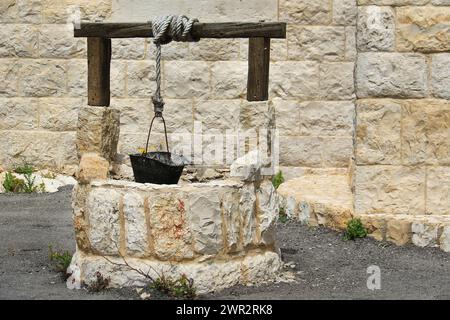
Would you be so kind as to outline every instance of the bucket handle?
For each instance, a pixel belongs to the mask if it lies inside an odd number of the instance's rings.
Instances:
[[[156,119],[154,118],[161,118],[164,126],[165,139],[167,152],[170,153],[169,149],[168,140],[167,134],[166,125],[164,118],[162,115],[162,113],[156,113],[151,122],[148,134],[145,151],[143,154],[143,155],[148,153],[148,146],[150,138],[150,136],[154,120]]]

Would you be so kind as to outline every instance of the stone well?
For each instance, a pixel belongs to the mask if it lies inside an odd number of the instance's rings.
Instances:
[[[118,136],[119,116],[114,109],[88,106],[79,112],[77,143],[80,160],[77,176],[78,184],[73,191],[73,212],[77,249],[68,270],[71,274],[67,283],[69,288],[80,288],[83,284],[89,286],[97,280],[97,271],[110,280],[109,285],[113,287],[136,286],[144,285],[148,279],[131,268],[127,264],[155,278],[162,274],[178,278],[182,273],[193,280],[198,292],[209,292],[240,284],[256,283],[273,280],[282,263],[275,240],[275,226],[279,212],[279,200],[269,176],[262,176],[263,165],[258,152],[251,152],[235,161],[225,177],[198,182],[192,182],[184,176],[178,185],[161,185],[136,183],[119,175],[120,180],[112,179],[111,169],[118,166],[115,162]],[[258,115],[263,119],[272,119],[273,112],[262,112]]]
[[[184,274],[193,279],[198,292],[208,292],[240,284],[254,283],[272,279],[280,266],[280,258],[275,242],[274,229],[278,213],[276,194],[270,181],[243,182],[229,179],[209,182],[180,185],[158,185],[112,180],[96,180],[87,185],[78,185],[74,192],[74,201],[77,250],[70,268],[72,275],[68,281],[68,286],[88,285],[95,281],[97,271],[110,279],[110,285],[116,287],[144,285],[145,278],[125,265],[125,261],[129,264],[155,277],[158,273],[177,277]]]

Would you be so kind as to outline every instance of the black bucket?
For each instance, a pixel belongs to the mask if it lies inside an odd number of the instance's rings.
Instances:
[[[184,164],[182,161],[173,162],[170,152],[149,152],[147,153],[130,155],[131,162],[136,183],[137,182],[142,183],[165,184],[177,184],[183,172]]]
[[[135,179],[136,182],[141,183],[166,184],[177,184],[182,174],[184,167],[187,162],[185,158],[177,155],[173,157],[169,150],[167,134],[165,121],[161,113],[156,113],[151,122],[146,145],[145,152],[141,154],[131,154],[130,158]],[[148,152],[148,146],[153,123],[157,116],[163,120],[164,128],[167,152],[157,151],[159,152]]]

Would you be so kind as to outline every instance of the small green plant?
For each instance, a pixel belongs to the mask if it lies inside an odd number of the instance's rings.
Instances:
[[[3,186],[5,190],[5,192],[14,192],[12,193],[22,192],[25,184],[24,180],[18,178],[13,174],[10,172],[5,173],[5,178],[3,182]]]
[[[14,171],[15,173],[27,175],[27,174],[30,175],[34,172],[35,172],[35,169],[31,166],[27,164],[26,165],[19,167],[17,167]]]
[[[182,274],[178,279],[174,279],[170,277],[166,277],[163,273],[159,278],[153,280],[149,287],[158,291],[164,294],[169,295],[176,298],[181,298],[190,299],[195,298],[196,294],[196,290],[193,279],[189,279],[186,275]]]
[[[284,181],[284,179],[282,171],[280,171],[273,177],[272,181],[273,185],[275,188],[276,190]]]
[[[362,238],[366,237],[368,233],[367,230],[362,223],[360,219],[353,218],[348,222],[346,231],[344,234],[344,239],[347,240],[353,240],[357,238]]]
[[[49,244],[49,258],[52,263],[55,270],[62,273],[65,278],[67,278],[68,274],[67,273],[67,269],[69,266],[71,262],[72,256],[68,251],[57,251],[53,250],[53,246]]]
[[[286,223],[288,220],[288,218],[285,207],[284,206],[280,206],[279,211],[279,222],[284,223]]]

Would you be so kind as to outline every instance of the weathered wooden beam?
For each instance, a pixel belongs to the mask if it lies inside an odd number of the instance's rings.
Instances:
[[[262,22],[254,23],[230,22],[228,23],[194,23],[192,31],[192,35],[197,38],[250,38],[254,37],[277,38],[286,38],[286,23],[276,22]],[[145,37],[143,38],[154,37],[150,23],[81,23],[80,28],[74,30],[75,37],[92,37],[115,38],[134,38]]]
[[[268,92],[269,88],[269,77],[270,55],[270,38],[250,38],[249,41],[248,70],[247,97],[247,101],[264,101],[268,100],[269,94]]]
[[[88,38],[87,44],[88,64],[88,104],[92,106],[110,106],[110,74],[111,52],[111,40],[103,38]]]

